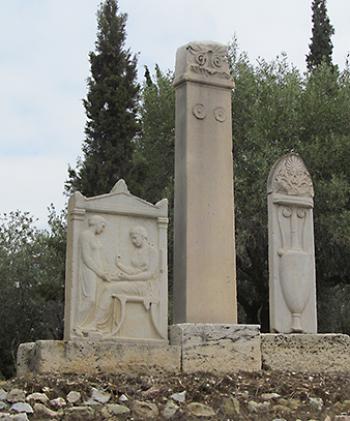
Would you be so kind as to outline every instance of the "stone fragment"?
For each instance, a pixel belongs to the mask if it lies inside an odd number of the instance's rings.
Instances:
[[[57,398],[50,400],[50,405],[55,408],[58,409],[62,408],[66,406],[66,402],[64,398],[60,397],[57,397]]]
[[[240,403],[238,399],[233,397],[228,397],[230,398],[225,398],[223,401],[223,410],[226,416],[233,416],[241,414],[240,413]]]
[[[142,419],[145,418],[153,418],[158,417],[159,413],[159,410],[157,406],[153,403],[145,401],[141,401],[135,400],[132,405],[132,407],[133,413]]]
[[[15,388],[11,390],[7,393],[7,395],[6,400],[11,403],[22,402],[26,401],[25,400],[25,394],[24,390],[16,388]]]
[[[80,421],[91,420],[95,420],[95,412],[91,407],[83,406],[76,406],[65,409],[65,414],[67,418],[64,418],[68,420]]]
[[[130,410],[127,406],[118,404],[107,404],[105,407],[110,414],[115,416],[119,415],[126,414],[130,413]]]
[[[57,415],[58,417],[58,412],[52,410],[48,408],[43,404],[39,402],[36,402],[34,406],[34,412],[36,417],[46,417],[43,419],[51,419],[56,417]]]
[[[76,391],[71,391],[67,394],[66,399],[70,404],[74,404],[78,402],[81,398],[81,393]]]
[[[44,393],[43,393],[36,392],[31,394],[26,397],[26,401],[29,402],[33,401],[34,402],[39,402],[43,404],[45,404],[49,402],[49,400],[48,396]]]
[[[107,403],[110,399],[111,398],[111,394],[108,392],[103,391],[95,388],[92,388],[92,392],[91,399],[100,403],[103,404]]]
[[[178,411],[179,407],[176,403],[171,400],[168,400],[165,405],[162,411],[162,415],[165,419],[169,419],[173,417],[176,413]]]
[[[313,202],[314,192],[311,177],[303,161],[298,154],[292,152],[280,158],[272,167],[267,181],[268,202],[269,266],[269,288],[270,332],[291,333],[317,333],[316,290],[315,263],[313,215]]]
[[[236,325],[214,324],[181,324],[170,326],[170,338],[171,344],[180,345],[182,350],[182,371],[188,373],[202,371],[218,374],[222,374],[230,372],[237,372],[241,370],[254,372],[261,370],[261,347],[259,331],[259,326],[255,325]]]
[[[30,374],[32,370],[31,371],[32,368],[30,363],[33,355],[33,352],[35,344],[34,342],[29,342],[31,343],[24,343],[19,345],[17,352],[16,369],[16,373],[17,377],[25,376],[26,375]]]
[[[187,392],[185,390],[181,392],[173,393],[170,397],[170,398],[177,402],[181,403],[185,402],[186,398],[186,394]]]
[[[188,403],[187,408],[190,414],[197,417],[202,417],[204,418],[217,416],[214,410],[210,406],[197,402],[193,402],[189,404]]]
[[[2,401],[0,401],[0,410],[4,410],[8,408],[8,404]]]
[[[128,401],[128,397],[124,394],[123,394],[119,397],[118,401],[121,403],[126,402]]]
[[[7,392],[5,390],[1,388],[0,391],[0,401],[5,401],[7,397]]]
[[[279,397],[281,396],[277,393],[265,393],[261,395],[261,399],[265,400],[269,400],[281,398]]]
[[[273,412],[281,413],[284,414],[291,413],[294,411],[291,408],[285,405],[279,404],[277,404],[272,407]]]
[[[174,323],[237,323],[236,284],[234,228],[231,101],[233,84],[227,60],[227,48],[221,44],[192,42],[179,48],[176,55],[175,78],[174,84],[176,92],[175,155],[175,200],[174,223]]]
[[[323,407],[323,403],[324,405],[322,398],[320,398],[310,397],[309,400],[310,406],[314,409],[318,411],[321,411]]]
[[[102,339],[124,342],[128,339],[144,341],[146,339],[167,345],[168,325],[167,246],[168,204],[166,198],[154,205],[132,195],[129,191],[124,180],[119,180],[110,193],[88,198],[84,197],[80,192],[76,192],[70,197],[68,206],[67,251],[65,315],[64,338],[70,341],[78,341],[86,339],[98,341]],[[96,295],[96,288],[101,284],[101,293]],[[153,288],[147,288],[151,283]]]
[[[34,412],[32,407],[30,404],[23,402],[16,402],[11,406],[10,410],[18,413],[22,413],[24,412],[28,414],[32,414]]]
[[[260,403],[252,400],[248,402],[248,411],[251,412],[255,413],[264,412],[268,410],[270,406],[270,402],[266,402]]]
[[[350,416],[348,415],[337,415],[336,417],[335,415],[334,421],[350,421]]]
[[[29,419],[26,413],[18,413],[20,414],[11,415],[10,417],[11,421],[29,421]]]

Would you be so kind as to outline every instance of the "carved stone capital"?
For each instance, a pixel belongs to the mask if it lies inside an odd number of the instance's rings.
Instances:
[[[292,195],[294,196],[313,197],[314,195],[313,184],[309,173],[303,161],[297,153],[289,153],[276,162],[270,172],[268,180],[268,193],[281,193],[288,196]]]
[[[186,81],[199,82],[199,83],[232,89],[234,84],[230,74],[227,58],[227,49],[224,45],[212,42],[204,43],[192,42],[177,49],[174,86],[175,87]]]

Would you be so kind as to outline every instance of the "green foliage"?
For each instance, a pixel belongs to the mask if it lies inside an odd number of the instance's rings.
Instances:
[[[333,46],[331,41],[331,37],[334,33],[334,29],[330,22],[329,18],[327,14],[326,0],[313,0],[312,7],[312,23],[313,21],[312,35],[310,47],[310,51],[306,58],[308,70],[313,70],[323,62],[331,66],[332,64],[332,56]]]
[[[33,341],[39,339],[60,339],[63,334],[63,302],[65,251],[65,221],[62,213],[58,215],[52,206],[50,210],[49,221],[50,230],[40,230],[35,227],[34,220],[28,213],[12,212],[1,217],[0,228],[0,285],[2,301],[0,308],[0,370],[6,378],[14,374],[17,347],[20,343]]]
[[[98,19],[98,29],[96,45],[96,52],[90,52],[91,76],[88,80],[88,94],[84,102],[87,118],[85,130],[86,137],[83,147],[84,159],[78,163],[76,170],[69,168],[69,179],[66,183],[66,191],[71,192],[77,190],[88,196],[109,192],[118,179],[123,178],[128,182],[132,165],[132,159],[134,148],[134,139],[138,131],[137,115],[139,86],[136,82],[136,56],[132,56],[129,50],[125,49],[126,31],[125,33],[126,14],[118,14],[118,7],[117,0],[105,0],[101,5],[97,15]]]

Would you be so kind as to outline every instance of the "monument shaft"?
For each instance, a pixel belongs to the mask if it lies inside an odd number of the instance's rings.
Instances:
[[[176,135],[175,158],[175,223],[174,256],[174,297],[175,323],[233,323],[237,322],[236,311],[236,292],[233,193],[232,131],[231,112],[231,91],[233,86],[226,59],[226,48],[220,45],[191,43],[179,49],[177,55],[175,84],[176,90]]]

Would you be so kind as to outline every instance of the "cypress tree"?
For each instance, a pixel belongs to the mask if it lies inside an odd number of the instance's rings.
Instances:
[[[117,180],[121,178],[128,180],[131,170],[134,147],[134,139],[138,132],[137,114],[139,87],[136,81],[137,73],[136,66],[137,62],[136,56],[131,54],[130,50],[125,48],[126,33],[125,28],[127,15],[118,13],[118,0],[104,0],[100,5],[97,15],[98,26],[97,39],[95,46],[96,51],[89,54],[91,75],[88,80],[88,90],[87,97],[83,101],[87,117],[83,147],[83,159],[78,162],[76,169],[69,168],[69,177],[65,187],[68,193],[78,190],[85,195],[90,196],[109,192]]]
[[[334,33],[334,29],[327,14],[326,0],[313,0],[312,7],[312,20],[313,24],[311,42],[309,46],[310,50],[309,54],[306,57],[307,67],[310,72],[323,62],[332,65],[332,56],[333,46],[331,41],[331,37]]]

